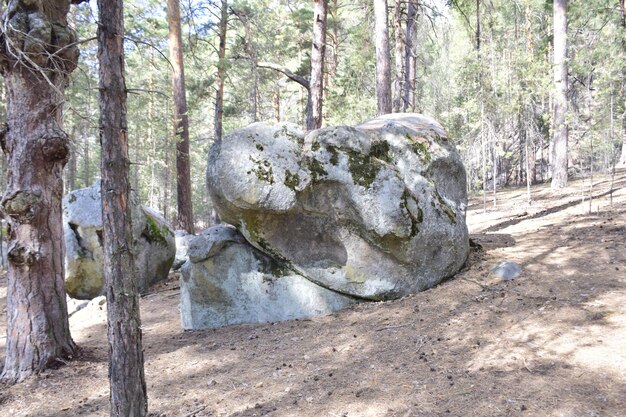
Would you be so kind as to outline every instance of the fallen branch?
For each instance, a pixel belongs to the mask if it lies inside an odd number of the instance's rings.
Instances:
[[[390,326],[385,327],[377,329],[376,331],[381,331],[388,330],[405,327],[412,325],[414,324],[412,323],[405,323],[405,324]]]
[[[416,342],[417,347],[416,348],[416,353],[418,353],[425,344],[425,338],[423,337],[419,337]]]
[[[197,409],[190,413],[185,415],[184,417],[193,417],[197,415],[197,414],[207,408],[205,407],[207,406],[202,406],[198,408]]]

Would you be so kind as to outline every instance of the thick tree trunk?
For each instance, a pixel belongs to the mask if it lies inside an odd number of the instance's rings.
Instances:
[[[221,5],[221,14],[219,28],[219,40],[218,59],[219,59],[216,77],[216,92],[215,111],[214,134],[214,143],[221,143],[223,132],[223,107],[225,71],[226,42],[228,19],[228,0],[222,0]]]
[[[376,63],[376,81],[377,103],[377,115],[392,113],[391,79],[390,64],[390,55],[388,33],[388,21],[387,0],[374,0],[375,24]]]
[[[75,346],[70,336],[64,285],[64,248],[61,201],[63,193],[63,168],[67,161],[69,149],[68,136],[62,129],[63,93],[67,85],[70,72],[77,66],[78,50],[73,44],[77,38],[67,24],[70,0],[58,0],[39,3],[17,1],[9,2],[2,18],[13,22],[25,22],[52,25],[52,32],[31,32],[26,43],[21,33],[13,31],[6,32],[0,49],[1,63],[7,94],[7,119],[5,129],[0,137],[1,146],[8,158],[8,183],[1,205],[9,227],[6,358],[0,379],[10,382],[17,382],[72,354]],[[58,43],[53,45],[51,39],[56,39]]]
[[[405,41],[405,52],[404,56],[405,62],[405,76],[403,98],[403,103],[402,108],[405,113],[411,106],[411,97],[414,87],[413,83],[414,77],[412,76],[415,72],[413,67],[413,32],[415,25],[415,21],[417,13],[417,0],[408,0],[406,32]]]
[[[554,132],[553,141],[552,177],[551,188],[556,189],[560,189],[566,187],[568,178],[567,172],[568,168],[568,127],[566,117],[568,109],[568,100],[567,96],[568,84],[567,43],[567,0],[554,0],[553,7],[554,31],[554,81],[555,85],[554,104],[554,115],[553,128]]]
[[[313,37],[313,42],[311,56],[311,73],[309,85],[310,85],[308,97],[306,126],[308,130],[320,129],[322,123],[323,101],[324,60],[325,54],[326,30],[328,0],[314,0]]]
[[[192,209],[189,148],[189,121],[188,117],[185,82],[181,23],[179,0],[168,0],[169,44],[170,58],[173,69],[172,78],[172,87],[174,102],[174,121],[176,144],[177,190],[178,220],[178,227],[192,234],[195,232]]]
[[[402,87],[404,76],[404,44],[402,26],[402,0],[395,0],[393,23],[394,30],[395,50],[395,75],[393,89],[394,89],[393,112],[399,112],[402,107]]]
[[[126,102],[127,94],[124,79],[124,48],[123,1],[98,0],[100,23],[98,27],[98,55],[100,78],[100,138],[102,146],[101,168],[102,172],[102,207],[104,246],[104,270],[106,285],[109,351],[109,368],[111,416],[131,416],[138,417],[147,415],[147,399],[143,365],[142,337],[135,267],[133,257],[130,197],[128,143],[126,113]]]

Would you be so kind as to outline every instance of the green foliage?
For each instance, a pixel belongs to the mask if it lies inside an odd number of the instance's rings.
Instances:
[[[415,109],[442,122],[460,151],[468,172],[470,188],[482,188],[483,176],[501,183],[525,181],[526,146],[534,157],[537,180],[546,179],[551,131],[551,93],[553,88],[552,49],[552,4],[544,0],[529,0],[481,2],[481,49],[476,51],[476,1],[456,0],[454,8],[435,1],[420,2],[415,38]],[[205,184],[206,159],[214,134],[216,72],[219,67],[226,70],[223,125],[226,132],[258,120],[278,120],[304,125],[307,91],[278,71],[255,67],[255,62],[274,62],[306,78],[309,74],[313,11],[309,0],[230,0],[225,60],[217,59],[219,43],[217,34],[220,2],[193,0],[182,3],[188,109],[190,123],[193,204],[199,227],[208,225],[211,207]],[[129,91],[128,116],[132,183],[143,202],[164,213],[169,220],[175,219],[176,195],[175,150],[167,37],[168,27],[164,2],[153,0],[130,0],[126,3],[126,83]],[[625,101],[626,35],[616,1],[609,0],[569,0],[570,93],[570,151],[576,166],[608,168],[623,139],[622,127]],[[376,114],[375,55],[371,1],[330,0],[328,17],[324,117],[326,125],[355,124],[371,118]],[[73,164],[69,162],[65,177],[74,176],[74,188],[91,185],[99,172],[97,51],[95,41],[81,43],[81,60],[67,93],[65,128],[72,137]],[[379,149],[370,156],[351,155],[349,163],[365,186],[370,186],[386,153]],[[95,5],[83,4],[73,10],[72,20],[82,40],[94,38],[96,27]],[[317,179],[327,174],[314,158],[309,166]],[[256,173],[273,182],[271,169],[261,164]],[[299,180],[294,173],[284,180],[288,187],[296,188]],[[414,150],[427,160],[429,150],[417,143]],[[393,65],[395,58],[393,25],[389,26]],[[336,149],[329,162],[339,163]]]

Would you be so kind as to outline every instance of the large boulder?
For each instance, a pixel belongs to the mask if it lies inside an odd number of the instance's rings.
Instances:
[[[286,124],[270,125],[257,123],[231,133],[211,148],[207,173],[210,196],[221,219],[236,226],[252,245],[310,281],[336,292],[372,300],[390,299],[429,288],[457,272],[465,262],[469,251],[469,240],[465,217],[467,200],[465,171],[456,149],[441,126],[436,121],[417,114],[394,114],[378,118],[354,127],[344,126],[322,128],[305,135],[294,126]]]
[[[231,324],[245,323],[267,322],[310,317],[338,310],[358,301],[354,299],[326,289],[317,285],[295,273],[249,244],[233,226],[221,225],[206,230],[190,241],[188,253],[190,259],[182,266],[180,311],[183,329],[213,328]]]
[[[66,252],[65,257],[65,285],[67,293],[73,298],[82,299],[91,299],[104,293],[103,252],[103,232],[100,190],[100,180],[92,186],[70,192],[63,200],[63,217]],[[167,222],[157,213],[139,204],[135,195],[131,197],[131,213],[133,225],[134,252],[139,291],[144,292],[153,284],[167,277],[175,255],[174,234]]]

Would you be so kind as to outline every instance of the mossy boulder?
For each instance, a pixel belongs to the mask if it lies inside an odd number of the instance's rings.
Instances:
[[[67,293],[73,298],[82,299],[92,299],[104,293],[102,216],[101,211],[100,180],[91,187],[73,191],[63,199],[63,217],[66,252],[65,259],[65,285]],[[140,205],[134,194],[131,199],[131,209],[133,224],[134,252],[139,291],[144,292],[153,284],[166,278],[174,260],[176,250],[173,231],[169,225],[159,214],[148,208]]]
[[[380,117],[356,126],[332,126],[313,131],[306,135],[293,126],[257,123],[232,132],[210,150],[207,176],[210,195],[221,220],[236,226],[253,246],[312,282],[339,293],[371,300],[391,299],[429,288],[457,272],[465,262],[469,251],[469,240],[465,217],[467,200],[465,171],[455,147],[440,124],[419,114],[393,114]]]

